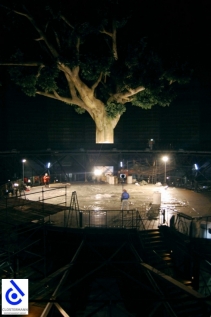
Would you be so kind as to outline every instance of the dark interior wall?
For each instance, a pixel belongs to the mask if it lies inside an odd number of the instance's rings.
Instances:
[[[155,106],[150,110],[144,110],[140,108],[133,106],[128,106],[126,113],[124,113],[115,129],[115,145],[121,148],[134,149],[144,149],[148,147],[148,140],[152,138],[158,141],[160,137],[159,108]]]
[[[18,91],[14,89],[8,90],[6,112],[7,117],[6,118],[8,130],[7,131],[7,149],[16,149],[20,150],[27,149],[31,149],[46,148],[47,144],[47,139],[46,137],[48,132],[47,121],[47,110],[40,101],[39,98],[28,98],[21,95]]]
[[[93,144],[95,137],[95,128],[93,123],[90,117],[87,113],[80,115],[75,112],[74,108],[68,105],[54,101],[46,100],[42,100],[45,104],[48,109],[48,132],[47,136],[48,148],[56,149],[60,150],[63,149],[75,149],[84,148],[86,144]]]
[[[15,87],[9,87],[3,102],[5,111],[4,112],[4,119],[2,116],[1,120],[7,122],[6,129],[4,127],[4,143],[1,144],[5,150],[17,149],[18,150],[41,150],[50,148],[55,149],[74,149],[83,146],[88,142],[94,142],[94,125],[88,114],[83,115],[79,115],[75,112],[74,108],[70,106],[52,99],[45,98],[41,96],[31,97],[32,98],[26,96]]]
[[[202,111],[201,106],[205,101],[205,97],[198,83],[193,81],[191,84],[179,88],[177,97],[175,101],[168,107],[160,108],[160,119],[159,117],[160,124],[161,138],[160,140],[161,148],[170,149],[176,149],[201,150],[200,140],[201,126],[201,113]]]
[[[200,145],[202,149],[207,150],[211,150],[211,90],[209,86],[209,89],[201,89],[201,94],[200,113]]]
[[[74,107],[61,103],[55,100],[39,96],[33,97],[26,97],[17,87],[5,86],[1,88],[0,100],[1,110],[0,126],[1,134],[0,150],[44,150],[49,148],[57,150],[64,150],[85,148],[90,149],[98,149],[102,148],[101,144],[95,145],[95,125],[88,113],[79,116],[75,111]],[[178,91],[178,96],[174,102],[168,107],[163,108],[158,106],[153,107],[151,110],[144,110],[140,108],[132,106],[127,106],[127,110],[120,119],[115,129],[115,143],[111,145],[102,145],[105,149],[109,148],[130,149],[145,149],[148,145],[148,140],[152,137],[155,141],[154,149],[184,149],[211,150],[211,126],[209,123],[210,104],[211,98],[207,90],[195,82],[185,86]]]

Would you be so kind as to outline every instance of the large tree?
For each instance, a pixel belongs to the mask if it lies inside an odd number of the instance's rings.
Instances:
[[[27,95],[32,96],[40,95],[58,100],[75,107],[78,113],[88,112],[96,124],[96,143],[114,143],[114,129],[121,116],[126,109],[126,105],[150,109],[153,105],[168,106],[174,95],[172,87],[174,82],[183,82],[187,79],[184,67],[179,67],[174,62],[170,63],[163,62],[152,48],[141,30],[141,21],[133,15],[136,8],[136,1],[104,0],[56,1],[52,3],[45,0],[40,5],[35,0],[16,2],[6,0],[0,7],[3,27],[2,34],[6,43],[0,53],[0,64],[8,67],[11,77],[22,89]]]

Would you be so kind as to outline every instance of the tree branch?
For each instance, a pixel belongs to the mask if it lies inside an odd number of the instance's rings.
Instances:
[[[75,77],[77,77],[79,74],[79,70],[80,70],[79,66],[77,66],[73,68],[72,73],[74,76]]]
[[[34,67],[38,66],[40,67],[44,67],[46,66],[42,63],[40,62],[18,62],[20,63],[12,62],[5,62],[1,63],[0,61],[0,65],[3,66],[26,66],[26,67],[30,66]]]
[[[113,19],[112,24],[112,33],[110,32],[105,31],[105,29],[101,30],[100,33],[103,33],[111,37],[112,39],[112,47],[113,55],[116,61],[117,60],[118,60],[117,46],[116,35],[117,34],[116,27],[116,21],[117,20]]]
[[[114,19],[112,24],[113,28],[112,41],[113,53],[115,60],[118,60],[117,46],[116,37],[116,32],[117,34],[116,29],[116,22]]]
[[[40,41],[44,39],[40,37],[40,38],[35,39],[35,41]]]
[[[61,45],[59,37],[56,31],[53,29],[53,30],[57,44],[59,48],[60,49],[61,49]]]
[[[27,18],[31,23],[37,31],[42,39],[43,39],[50,51],[53,56],[53,57],[57,58],[59,55],[57,51],[53,46],[54,45],[51,45],[46,36],[43,32],[38,26],[33,18],[33,17],[28,14],[15,10],[11,10],[15,13],[19,15],[21,15]]]
[[[61,19],[70,27],[73,29],[74,29],[74,26],[70,24],[70,23],[67,19],[67,18],[62,15],[60,15]]]
[[[80,38],[78,36],[77,40],[76,47],[78,53],[79,53],[80,43]]]
[[[60,62],[58,62],[58,69],[64,73],[64,74],[68,73],[66,74],[70,76],[71,79],[73,75],[73,74],[70,68],[65,65],[64,63]]]
[[[133,89],[128,87],[127,86],[128,93],[125,93],[125,95],[131,96],[137,94],[137,93],[142,91],[145,90],[145,87],[141,86],[139,86]]]
[[[50,98],[58,100],[64,102],[68,104],[72,104],[73,103],[71,98],[63,97],[59,96],[58,93],[57,94],[54,90],[54,94],[52,94],[45,92],[40,91],[36,91],[36,94],[44,96]]]
[[[67,67],[64,63],[58,62],[58,69],[62,71],[65,75],[67,79],[67,80],[69,84],[69,80],[71,80],[74,86],[75,87],[76,87],[75,85],[75,81],[78,82],[80,81],[80,86],[81,85],[83,85],[87,87],[88,88],[85,84],[81,82],[81,80],[80,80],[78,75],[79,73],[79,66],[74,67],[72,71],[68,66]]]
[[[52,94],[45,92],[40,91],[36,91],[37,96],[38,95],[41,95],[45,97],[57,100],[65,103],[71,105],[75,105],[79,106],[79,107],[84,109],[89,112],[89,110],[83,101],[76,96],[76,98],[72,98],[64,97],[60,96],[56,91],[53,91],[53,94]]]
[[[69,88],[72,98],[74,98],[74,99],[78,98],[77,95],[75,87],[71,78],[70,74],[69,74],[66,72],[64,72],[64,74],[68,83]]]
[[[112,39],[112,33],[105,31],[105,30],[104,28],[101,32],[100,30],[100,33],[103,33],[111,37]]]
[[[97,87],[98,85],[101,81],[103,73],[101,72],[99,77],[97,81],[92,85],[91,89],[94,91]]]
[[[83,104],[81,107],[88,111],[91,116],[93,117],[93,116],[92,112],[91,112],[94,105],[93,100],[93,91],[83,82],[81,80],[78,73],[79,73],[79,66],[76,67],[72,70],[64,64],[60,62],[58,64],[58,68],[64,73],[67,79],[71,93],[73,93],[74,99],[75,100],[82,102]],[[76,94],[76,90],[77,90],[80,96],[80,100],[79,98]],[[75,89],[75,92],[73,92],[73,89]],[[78,102],[77,105],[79,105]]]
[[[46,66],[42,65],[38,68],[38,71],[36,77],[37,79],[39,77],[42,69],[43,68]]]
[[[58,65],[57,63],[59,70],[60,70],[65,73],[67,73],[71,78],[76,77],[78,77],[79,71],[80,70],[79,66],[75,66],[72,70],[63,63],[59,61],[58,60]],[[78,38],[76,46],[77,50],[79,50],[80,42],[80,38]]]
[[[169,85],[171,85],[175,82],[177,81],[175,80],[170,80]]]
[[[129,90],[127,92],[123,92],[114,94],[109,98],[107,102],[111,102],[113,101],[124,104],[125,103],[130,101],[130,100],[129,96],[130,97],[146,89],[142,86],[138,86],[138,87],[134,89],[128,87],[125,89]]]

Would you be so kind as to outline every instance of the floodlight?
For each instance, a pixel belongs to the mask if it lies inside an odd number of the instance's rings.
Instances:
[[[98,169],[95,169],[94,172],[95,175],[98,176],[102,174],[102,171]]]

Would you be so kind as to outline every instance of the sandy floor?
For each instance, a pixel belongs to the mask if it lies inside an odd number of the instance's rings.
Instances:
[[[66,206],[70,206],[71,197],[73,192],[76,192],[78,204],[81,210],[120,210],[121,205],[120,200],[122,189],[125,188],[130,195],[130,210],[136,209],[140,210],[143,209],[147,209],[151,203],[154,203],[160,199],[162,208],[166,208],[173,212],[181,212],[193,217],[207,216],[211,216],[211,192],[201,193],[186,189],[170,187],[166,190],[164,186],[158,186],[150,184],[139,186],[132,184],[120,184],[116,185],[104,184],[82,183],[62,184],[59,183],[55,184],[51,184],[49,189],[41,186],[31,188],[30,192],[26,192],[27,199],[36,201],[46,199],[46,203],[57,204],[65,204]]]

